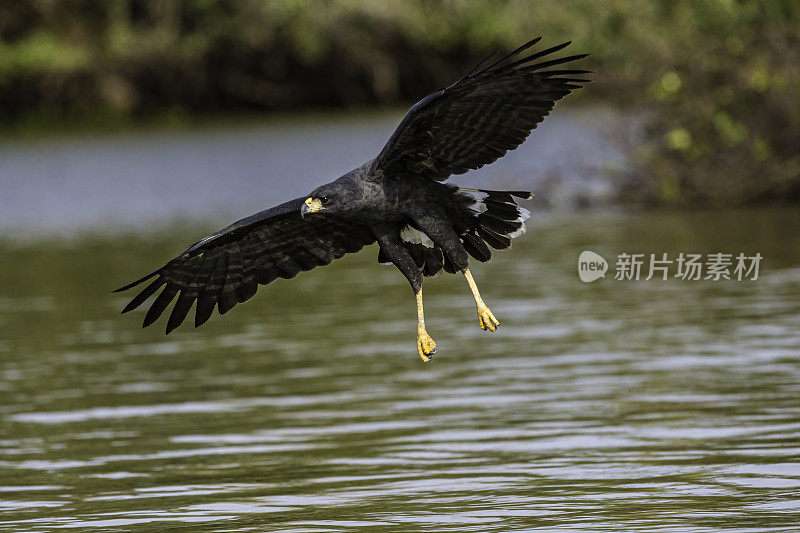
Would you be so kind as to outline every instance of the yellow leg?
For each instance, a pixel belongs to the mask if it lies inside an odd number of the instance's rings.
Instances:
[[[427,363],[436,351],[436,344],[426,331],[424,317],[422,290],[420,290],[416,295],[418,322],[417,343],[418,353],[423,362]]]
[[[478,290],[478,288],[473,278],[469,269],[468,268],[464,271],[464,275],[467,281],[476,303],[479,325],[482,330],[489,330],[494,332],[499,325],[499,321],[495,317],[483,301]]]

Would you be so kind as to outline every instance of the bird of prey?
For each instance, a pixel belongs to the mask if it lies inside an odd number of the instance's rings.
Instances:
[[[536,38],[498,60],[495,52],[450,86],[434,92],[413,105],[376,158],[303,196],[243,219],[198,241],[159,269],[115,291],[124,291],[152,279],[123,309],[123,314],[140,306],[160,289],[145,315],[143,328],[153,323],[177,296],[166,326],[167,334],[182,323],[196,300],[195,328],[206,322],[216,307],[221,315],[254,296],[259,285],[266,285],[279,278],[290,278],[375,243],[379,245],[378,262],[395,265],[409,281],[417,300],[417,348],[419,356],[426,363],[437,349],[425,326],[422,293],[423,276],[462,272],[475,299],[480,329],[494,331],[500,324],[481,297],[469,268],[468,256],[482,262],[490,261],[492,251],[509,248],[512,239],[523,234],[529,213],[514,200],[531,198],[530,192],[469,189],[444,183],[450,176],[488,165],[520,145],[562,98],[588,81],[580,76],[591,71],[564,68],[564,64],[586,57],[586,53],[552,58],[552,54],[568,46],[569,42],[536,52],[528,52],[541,38]]]

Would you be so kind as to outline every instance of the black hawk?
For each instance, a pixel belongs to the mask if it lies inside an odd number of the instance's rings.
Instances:
[[[476,301],[479,327],[494,332],[500,323],[483,301],[469,269],[468,256],[482,262],[490,261],[492,251],[509,248],[512,239],[524,233],[528,211],[518,206],[514,198],[529,199],[531,192],[469,189],[443,183],[449,176],[488,165],[520,145],[559,100],[588,80],[579,77],[589,71],[563,68],[564,64],[583,58],[586,54],[547,58],[567,46],[569,42],[533,53],[526,52],[539,41],[538,37],[497,61],[491,55],[456,82],[421,99],[409,111],[376,158],[301,197],[243,219],[198,241],[159,269],[115,291],[123,291],[150,281],[121,312],[135,310],[159,290],[144,318],[144,328],[154,322],[175,299],[166,327],[167,334],[182,323],[196,300],[195,328],[206,322],[216,307],[221,315],[254,296],[259,285],[266,285],[279,278],[290,278],[378,242],[378,262],[394,264],[407,278],[416,296],[418,321],[417,347],[420,358],[427,363],[437,346],[425,329],[422,293],[423,276],[462,272]]]

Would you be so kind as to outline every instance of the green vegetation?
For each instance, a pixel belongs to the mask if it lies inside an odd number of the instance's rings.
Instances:
[[[800,4],[793,0],[653,0],[646,2],[582,0],[452,0],[440,3],[420,0],[338,0],[327,2],[304,0],[225,0],[170,1],[26,0],[0,6],[0,120],[13,129],[63,123],[122,123],[155,117],[180,120],[191,116],[237,112],[386,105],[416,99],[421,94],[451,81],[491,49],[511,49],[532,36],[543,35],[548,45],[572,39],[575,50],[593,53],[585,63],[596,71],[594,83],[580,99],[617,104],[623,112],[644,111],[647,138],[636,145],[633,168],[618,179],[621,198],[631,202],[668,205],[721,205],[800,200]]]

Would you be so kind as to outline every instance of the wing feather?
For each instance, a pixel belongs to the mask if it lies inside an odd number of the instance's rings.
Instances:
[[[213,263],[205,255],[199,256],[201,260],[201,265],[195,277],[190,284],[182,288],[168,320],[166,328],[166,333],[168,334],[183,322],[199,294],[199,287],[209,279],[213,272]]]
[[[159,277],[146,287],[129,302],[123,310],[122,313],[126,313],[137,308],[156,292],[160,287],[166,283],[163,278]],[[140,283],[145,280],[150,278],[143,278]]]
[[[589,73],[585,70],[569,69],[546,69],[581,59],[587,54],[577,54],[535,62],[567,47],[570,43],[563,43],[523,57],[523,53],[538,42],[538,38],[523,45],[506,56],[487,66],[488,58],[452,85],[427,96],[412,107],[373,163],[373,168],[389,175],[412,173],[438,181],[489,164],[520,145],[536,126],[549,114],[556,102],[588,81],[570,76]]]
[[[179,291],[179,286],[174,283],[168,283],[157,297],[149,309],[144,319],[142,327],[146,327],[152,324],[163,312]]]
[[[198,327],[206,322],[211,316],[216,305],[227,274],[228,254],[223,251],[217,258],[214,269],[214,273],[208,282],[203,288],[199,296],[195,314],[195,327]]]
[[[183,323],[196,299],[195,326],[200,326],[210,318],[216,307],[221,315],[229,312],[234,306],[253,298],[259,284],[268,284],[278,278],[292,278],[299,273],[332,262],[375,241],[368,227],[323,214],[306,219],[301,218],[300,209],[304,198],[299,198],[246,218],[200,240],[156,271],[118,290],[127,290],[156,277],[124,307],[124,313],[140,306],[161,288],[146,314],[143,326],[152,325],[178,295],[167,323],[167,334]]]
[[[229,246],[227,251],[228,261],[228,267],[225,280],[222,285],[217,304],[220,315],[224,315],[236,305],[237,301],[236,291],[241,283],[242,277],[242,262],[239,248],[237,242]]]
[[[251,236],[247,236],[243,241],[243,246],[241,247],[242,261],[242,283],[237,289],[236,293],[238,302],[243,303],[249,300],[256,294],[258,285],[256,277],[256,269],[252,254],[252,240]]]

